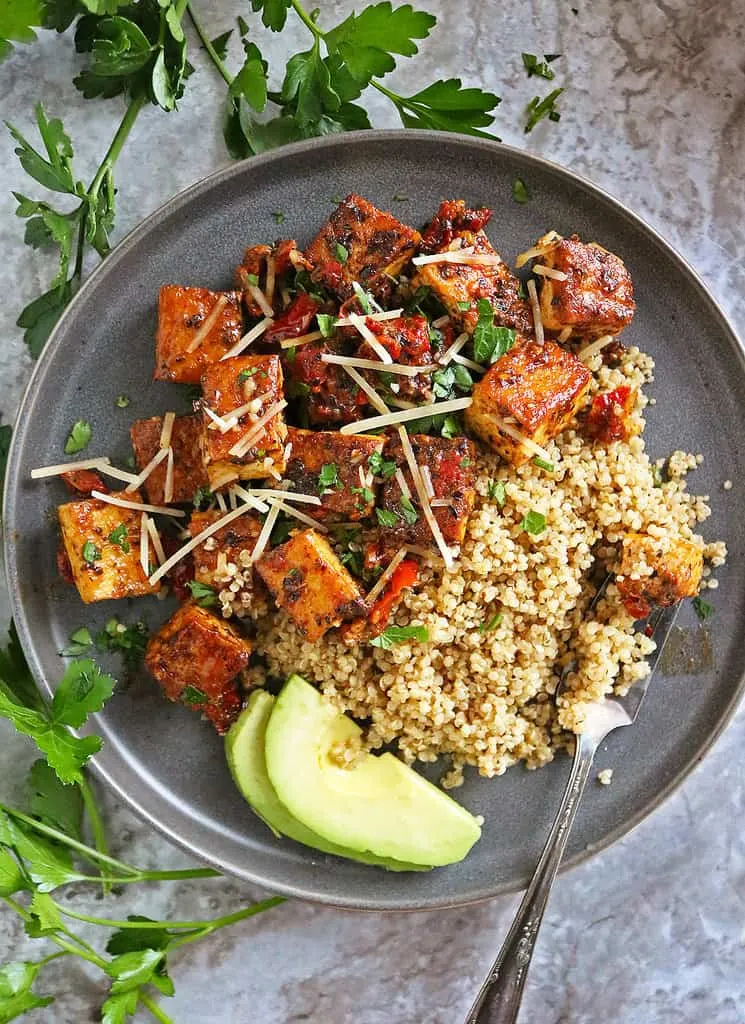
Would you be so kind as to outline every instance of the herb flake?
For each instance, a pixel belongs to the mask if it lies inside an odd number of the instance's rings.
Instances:
[[[92,436],[92,429],[90,423],[84,420],[78,420],[73,425],[69,433],[64,446],[64,450],[65,454],[75,454],[87,448]]]
[[[370,644],[383,650],[387,650],[400,643],[412,640],[419,642],[427,642],[429,639],[428,631],[425,627],[419,626],[397,627],[399,626],[389,626],[380,634],[371,640]]]
[[[538,535],[545,531],[547,523],[545,515],[535,510],[530,510],[523,518],[520,524],[521,529],[532,535]]]

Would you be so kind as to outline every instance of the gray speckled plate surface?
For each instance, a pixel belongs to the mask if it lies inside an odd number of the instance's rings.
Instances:
[[[425,221],[443,197],[461,196],[496,208],[488,233],[508,262],[548,228],[597,240],[626,260],[633,276],[639,311],[623,340],[652,354],[658,366],[645,438],[656,457],[680,448],[705,454],[704,466],[691,476],[692,490],[713,495],[714,515],[703,527],[707,539],[726,538],[731,554],[712,599],[717,611],[702,637],[690,606],[678,618],[698,652],[709,639],[713,656],[696,675],[657,675],[637,724],[610,737],[607,756],[616,769],[611,787],[589,786],[569,843],[568,863],[576,863],[624,834],[659,804],[701,759],[732,713],[743,685],[742,637],[745,632],[745,531],[725,518],[720,493],[725,477],[735,481],[728,508],[743,507],[745,480],[745,378],[743,354],[732,330],[698,278],[656,233],[602,191],[559,167],[502,145],[435,133],[379,131],[310,141],[227,168],[180,194],[126,238],[87,282],[60,322],[33,376],[22,405],[10,455],[5,502],[6,561],[15,619],[33,673],[49,691],[63,668],[58,653],[75,627],[101,625],[113,612],[130,619],[143,614],[153,626],[169,615],[170,602],[147,601],[86,606],[55,577],[56,538],[49,511],[65,497],[60,481],[30,482],[32,467],[61,461],[69,425],[82,415],[94,425],[89,455],[107,454],[120,463],[129,452],[130,421],[172,408],[187,410],[182,388],[151,382],[158,287],[167,282],[225,287],[245,246],[282,234],[306,243],[332,209],[332,197],[355,190],[414,225]],[[486,820],[482,839],[463,864],[425,874],[392,874],[318,854],[286,840],[278,842],[243,802],[230,781],[219,738],[196,715],[165,701],[144,674],[124,685],[93,725],[106,741],[94,764],[100,775],[139,813],[201,860],[276,891],[347,907],[400,910],[462,904],[520,888],[528,880],[561,794],[569,762],[564,756],[537,773],[515,768],[499,779],[468,778],[456,797]],[[516,175],[527,181],[531,203],[517,206],[510,194]],[[113,401],[122,391],[133,397],[129,408],[120,411]],[[271,214],[280,209],[286,218],[280,230]]]

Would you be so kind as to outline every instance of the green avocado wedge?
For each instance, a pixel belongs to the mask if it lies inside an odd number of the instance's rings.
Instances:
[[[294,817],[329,842],[341,844],[351,850],[415,864],[439,866],[461,861],[480,837],[480,826],[474,816],[391,754],[364,754],[351,766],[340,767],[330,752],[359,737],[361,729],[300,676],[290,676],[278,697],[266,727],[265,748],[267,775],[280,801]]]
[[[225,747],[229,769],[238,789],[257,815],[279,837],[284,836],[322,852],[385,868],[392,871],[416,871],[427,870],[420,864],[409,864],[370,854],[362,854],[339,844],[330,842],[301,823],[281,803],[268,776],[264,751],[266,730],[276,699],[265,690],[254,690],[249,697],[246,707],[225,737]]]

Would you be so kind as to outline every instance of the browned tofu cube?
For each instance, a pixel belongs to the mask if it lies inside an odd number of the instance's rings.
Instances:
[[[257,581],[250,559],[262,527],[260,517],[250,512],[246,512],[215,532],[196,548],[193,555],[194,577],[196,581],[214,589],[218,598],[216,608],[225,614],[243,618],[251,606]],[[193,513],[189,525],[190,534],[193,538],[225,515],[219,509]]]
[[[632,613],[641,618],[648,614],[650,605],[671,606],[686,597],[694,597],[698,592],[703,571],[703,552],[701,546],[691,541],[676,537],[657,538],[644,533],[631,533],[624,536],[622,543],[621,561],[616,578],[617,587],[624,602]]]
[[[307,639],[314,643],[331,628],[339,625],[344,621],[364,614],[365,609],[361,591],[352,577],[339,560],[326,539],[316,531],[309,529],[294,535],[290,540],[268,552],[256,563],[256,567],[279,607],[284,608]]]
[[[202,425],[200,416],[177,416],[172,427],[170,444],[173,450],[174,465],[173,470],[173,490],[172,503],[192,503],[196,490],[208,487],[209,483],[202,457]],[[157,416],[148,419],[135,421],[130,430],[137,471],[141,472],[158,453],[163,422],[163,417]],[[161,505],[165,503],[165,488],[167,468],[165,460],[154,468],[142,486],[150,503]]]
[[[243,319],[238,292],[214,292],[204,288],[167,285],[160,288],[154,379],[198,384],[206,366],[217,361],[243,336]]]
[[[349,194],[336,209],[305,252],[305,256],[313,266],[312,276],[344,301],[354,294],[352,282],[356,281],[378,298],[384,298],[391,292],[392,278],[397,276],[416,250],[421,237],[417,231],[401,223],[391,214],[378,209],[359,195]]]
[[[373,474],[368,461],[375,453],[382,454],[384,438],[365,434],[347,435],[331,431],[311,431],[289,427],[287,440],[291,447],[284,478],[291,482],[293,491],[318,497],[322,506],[307,506],[307,511],[316,519],[334,521],[354,521],[370,516],[374,505]]]
[[[535,263],[565,276],[560,279],[542,275],[540,279],[540,302],[543,325],[546,330],[554,332],[571,331],[569,336],[587,341],[606,335],[616,335],[631,322],[635,309],[631,277],[622,260],[595,243],[582,243],[576,235],[568,239],[549,235],[540,240],[535,247],[543,247],[543,253],[536,257]]]
[[[154,594],[160,590],[160,584],[151,585],[140,561],[140,536],[141,512],[113,505],[94,498],[62,504],[57,510],[64,544],[74,582],[83,601],[87,603]],[[141,497],[134,491],[120,496],[134,502],[141,502]]]
[[[465,419],[469,430],[499,453],[505,460],[515,465],[520,465],[534,456],[534,452],[519,439],[512,436],[505,428],[505,423],[538,445],[542,445],[558,435],[568,425],[580,406],[591,381],[591,374],[578,358],[548,339],[543,346],[531,341],[515,345],[492,365],[481,380],[474,385],[472,405],[466,410]]]
[[[475,500],[474,484],[476,451],[474,443],[462,436],[450,439],[425,435],[410,435],[410,440],[417,463],[431,479],[435,505],[431,508],[447,545],[457,545],[462,542]],[[391,552],[406,544],[436,547],[431,530],[421,510],[421,506],[401,444],[399,434],[393,434],[386,441],[384,459],[395,462],[401,470],[411,496],[407,498],[403,492],[397,475],[388,477],[381,488],[380,505],[384,512],[395,517],[396,523],[382,522],[378,538],[378,551]]]
[[[280,478],[285,466],[284,452],[287,427],[279,405],[283,402],[283,376],[279,356],[238,356],[215,363],[208,367],[203,378],[203,454],[211,489],[215,491],[237,479]],[[207,410],[222,420],[222,427]],[[232,424],[228,430],[223,429],[226,424]]]
[[[242,702],[236,678],[248,664],[252,648],[251,643],[231,626],[206,609],[190,602],[181,606],[149,641],[145,656],[146,666],[170,700],[181,703],[193,710],[203,713],[213,724],[220,734],[224,734],[240,712]]]
[[[522,295],[521,283],[501,259],[482,229],[491,212],[467,210],[462,200],[450,200],[442,203],[437,214],[424,233],[421,255],[432,255],[449,251],[454,243],[460,242],[463,248],[473,248],[473,254],[496,258],[498,262],[492,265],[473,265],[451,262],[428,263],[417,267],[412,280],[412,288],[429,287],[437,299],[443,304],[451,318],[471,335],[479,321],[478,302],[484,299],[489,301],[494,311],[494,324],[516,330],[527,337],[533,335],[533,321],[529,305]]]
[[[367,325],[378,341],[390,354],[394,362],[406,366],[430,366],[434,361],[428,319],[417,314],[386,321],[367,320]],[[393,397],[424,404],[433,401],[431,373],[424,373],[408,376],[397,374],[385,373],[385,364],[380,363],[382,373],[375,370],[364,370],[363,374],[380,394],[391,393]],[[364,340],[358,350],[357,356],[379,362],[381,356]]]

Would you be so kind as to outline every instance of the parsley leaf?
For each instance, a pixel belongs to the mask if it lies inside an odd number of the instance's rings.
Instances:
[[[101,558],[102,552],[100,548],[95,545],[92,541],[87,540],[82,547],[82,557],[87,564],[92,565]]]
[[[316,318],[318,328],[323,338],[327,338],[332,335],[335,329],[336,319],[333,315],[317,313]]]
[[[182,703],[189,705],[204,704],[209,701],[208,695],[198,688],[191,685],[187,685],[182,690],[180,694],[180,699]]]
[[[0,966],[0,1020],[9,1022],[35,1009],[47,1006],[55,1000],[52,996],[37,996],[31,989],[37,974],[44,963],[40,962],[16,961]]]
[[[93,639],[88,628],[82,627],[70,634],[69,642],[67,646],[62,649],[61,655],[65,657],[77,657],[90,649],[93,645]]]
[[[202,582],[196,580],[192,580],[187,584],[197,605],[204,607],[209,607],[217,604],[217,595],[214,588]]]
[[[400,500],[399,504],[402,510],[404,521],[409,525],[414,525],[418,520],[419,516],[411,501],[408,497],[404,496]]]
[[[121,652],[126,665],[130,667],[136,666],[144,654],[148,642],[149,632],[144,622],[138,621],[129,626],[123,623],[116,617],[112,617],[106,624],[104,628],[96,634],[94,641],[98,650],[108,652]]]
[[[488,299],[479,299],[477,305],[478,321],[473,334],[474,359],[479,363],[491,365],[512,348],[516,338],[516,332],[511,329],[494,325],[494,310]]]
[[[78,880],[83,876],[74,868],[68,849],[43,838],[34,831],[28,830],[4,811],[0,811],[0,845],[13,848],[23,861],[26,873],[42,893],[47,893],[60,886]]]
[[[251,0],[251,7],[254,12],[261,11],[264,26],[276,32],[280,31],[284,28],[288,11],[291,5],[291,0]]]
[[[90,423],[84,420],[78,420],[73,425],[66,440],[64,447],[65,454],[75,454],[85,449],[88,445],[92,436],[92,429]]]
[[[0,847],[0,897],[10,896],[17,892],[28,888],[28,884],[21,871],[15,856],[7,849]],[[0,1000],[0,1020],[4,1019],[1,1015],[2,1002]]]
[[[530,193],[526,184],[519,176],[513,181],[512,192],[514,201],[522,205],[527,204],[530,200]]]
[[[127,540],[128,532],[127,526],[123,523],[121,523],[109,534],[108,539],[112,544],[119,546],[122,552],[126,554],[130,552],[131,546]]]
[[[494,115],[490,113],[500,102],[500,97],[476,88],[463,88],[461,79],[438,80],[423,90],[409,97],[398,96],[385,88],[381,89],[395,104],[404,127],[452,131],[485,138],[496,138],[480,129],[493,123]]]
[[[479,633],[483,634],[494,631],[500,624],[503,618],[502,613],[497,613],[490,619],[479,626]]]
[[[464,429],[461,420],[456,415],[446,415],[441,430],[441,436],[450,439],[464,434]]]
[[[398,525],[399,519],[395,512],[388,510],[376,507],[375,511],[378,522],[382,526],[391,528]]]
[[[538,123],[545,118],[555,122],[560,121],[560,114],[555,108],[555,103],[559,96],[564,92],[564,88],[558,88],[551,92],[542,100],[537,96],[532,99],[529,104],[527,110],[527,120],[524,130],[525,134],[531,132]]]
[[[116,397],[115,401],[115,405],[121,409],[127,408],[130,404],[130,399],[126,394],[121,394]]]
[[[211,504],[213,497],[211,490],[207,487],[200,486],[195,490],[192,501],[194,509],[197,511],[201,510],[203,506],[207,507]]]
[[[520,524],[520,528],[533,535],[537,535],[543,532],[546,528],[546,516],[543,514],[534,510],[530,510],[523,518]]]
[[[365,7],[359,15],[353,13],[337,26],[325,34],[324,40],[330,54],[336,53],[343,62],[345,69],[360,88],[366,86],[373,77],[381,77],[393,70],[396,64],[393,54],[412,57],[419,51],[414,40],[425,39],[436,22],[436,18],[428,13],[415,11],[409,3],[394,9],[388,0]]]
[[[694,610],[700,621],[705,621],[711,617],[714,613],[714,607],[699,596],[697,596],[692,599],[692,603]]]
[[[370,642],[371,645],[386,650],[400,643],[410,640],[414,640],[420,642],[427,642],[429,639],[428,631],[425,627],[419,626],[397,627],[399,626],[389,626],[382,633],[375,637]]]
[[[542,469],[547,472],[552,473],[555,471],[555,467],[553,463],[550,462],[539,457],[535,457],[533,460],[533,464],[538,468]]]
[[[368,458],[368,464],[374,475],[379,476],[384,480],[388,479],[394,475],[397,467],[395,461],[384,459],[382,452],[376,450],[372,452]]]
[[[75,786],[64,785],[53,770],[45,760],[39,759],[32,764],[28,778],[28,785],[31,791],[30,806],[31,812],[37,819],[75,839],[81,840],[83,802],[80,789]]]
[[[335,249],[336,257],[339,263],[343,265],[348,261],[349,255],[347,248],[343,244],[336,242]]]
[[[553,80],[556,74],[550,66],[549,59],[556,59],[561,55],[544,55],[544,61],[539,61],[537,55],[522,52],[522,57],[523,65],[527,73],[528,78],[535,76],[541,77],[547,80]]]
[[[318,477],[318,488],[321,493],[326,490],[330,490],[337,489],[342,486],[339,476],[337,464],[323,464]]]
[[[487,492],[489,498],[495,500],[500,507],[503,507],[506,502],[506,488],[504,482],[500,480],[489,482]]]

